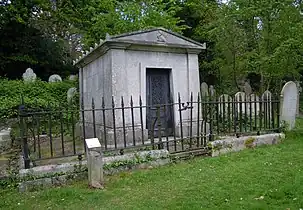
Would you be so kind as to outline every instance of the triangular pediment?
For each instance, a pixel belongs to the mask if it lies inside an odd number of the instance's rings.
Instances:
[[[188,38],[176,33],[167,30],[162,28],[155,28],[157,29],[153,29],[142,31],[133,32],[111,37],[111,40],[113,40],[128,41],[141,43],[142,42],[153,44],[153,43],[158,44],[169,44],[173,45],[186,47],[187,46],[190,48],[195,48],[204,49],[206,48],[205,44],[202,44]]]

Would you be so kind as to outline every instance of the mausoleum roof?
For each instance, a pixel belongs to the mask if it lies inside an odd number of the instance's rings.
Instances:
[[[72,63],[78,66],[82,66],[90,62],[104,54],[107,50],[112,48],[117,49],[128,49],[134,46],[141,46],[143,48],[147,46],[154,48],[152,49],[161,48],[167,48],[182,49],[188,52],[197,53],[206,48],[206,44],[204,43],[202,44],[179,34],[168,30],[163,28],[154,28],[150,29],[121,34],[119,35],[111,36],[107,34],[105,40],[100,40],[99,44],[95,43],[94,47],[90,47],[90,50],[85,52],[77,59]],[[135,49],[139,50],[138,47]]]

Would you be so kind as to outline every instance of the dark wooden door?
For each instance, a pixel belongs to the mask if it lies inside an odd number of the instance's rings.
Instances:
[[[172,107],[171,103],[170,86],[170,82],[169,78],[170,70],[166,69],[147,69],[147,111],[147,128],[149,131],[149,135],[154,131],[154,137],[157,137],[159,132],[159,120],[161,125],[161,136],[165,136],[166,134],[170,135],[172,134],[173,122]]]

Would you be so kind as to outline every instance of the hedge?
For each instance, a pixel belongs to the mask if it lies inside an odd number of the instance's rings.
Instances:
[[[32,83],[25,83],[21,80],[11,80],[0,78],[0,119],[8,119],[17,117],[18,113],[18,108],[21,104],[21,97],[23,97],[26,107],[33,108],[46,108],[50,105],[52,107],[58,107],[67,106],[67,92],[69,88],[74,87],[78,87],[78,81],[74,81],[66,80],[61,82],[51,83],[46,82],[39,80]],[[77,102],[79,100],[74,100]]]

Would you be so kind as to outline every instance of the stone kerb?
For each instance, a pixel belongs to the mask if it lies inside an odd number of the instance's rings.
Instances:
[[[281,123],[286,123],[287,129],[291,130],[292,129],[294,128],[295,124],[295,122],[297,109],[298,93],[297,95],[298,90],[297,89],[297,85],[292,81],[290,81],[286,83],[282,89],[281,94],[281,114],[280,112],[281,118]]]
[[[228,153],[233,152],[237,152],[246,149],[258,147],[264,145],[272,145],[280,143],[284,138],[285,140],[285,135],[282,133],[276,133],[272,134],[268,134],[257,136],[245,136],[238,138],[234,137],[230,137],[225,139],[219,140],[214,141],[209,143],[209,147],[211,148],[211,156],[213,157],[222,155]]]

